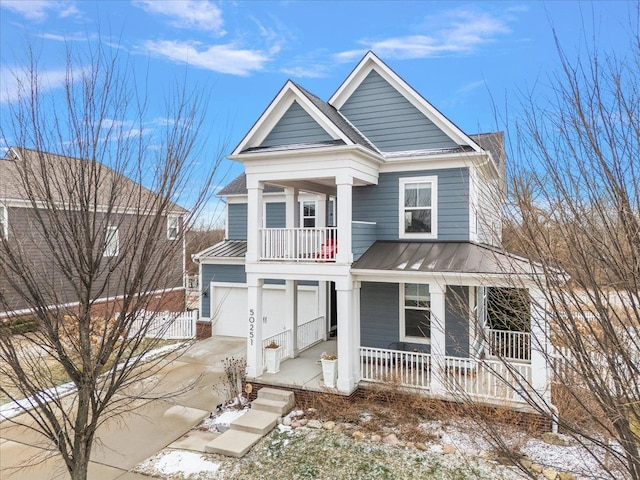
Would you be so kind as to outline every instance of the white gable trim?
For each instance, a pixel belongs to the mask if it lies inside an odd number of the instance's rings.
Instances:
[[[468,145],[477,152],[482,152],[481,147],[455,125],[418,93],[373,53],[369,51],[329,100],[328,103],[339,110],[343,106],[372,70],[374,70],[390,84],[424,115],[459,145]]]
[[[245,149],[259,146],[295,101],[334,139],[339,139],[344,141],[348,145],[354,145],[354,142],[349,139],[325,114],[321,112],[293,82],[288,81],[257,121],[245,136],[233,152],[231,156],[240,154]]]

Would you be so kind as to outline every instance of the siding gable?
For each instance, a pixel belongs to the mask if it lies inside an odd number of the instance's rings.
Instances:
[[[388,152],[424,149],[453,148],[459,146],[373,69],[340,109],[341,113],[372,142],[382,151]]]
[[[262,142],[260,146],[265,147],[305,143],[316,143],[334,140],[295,100],[285,113]]]

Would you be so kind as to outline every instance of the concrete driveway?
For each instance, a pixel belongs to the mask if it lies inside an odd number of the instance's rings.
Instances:
[[[208,416],[211,410],[224,400],[221,388],[224,374],[222,362],[223,358],[244,356],[246,349],[246,340],[227,337],[215,337],[195,343],[187,350],[171,357],[162,371],[138,386],[157,395],[167,392],[172,393],[187,389],[169,400],[135,401],[131,410],[116,418],[107,420],[98,430],[91,457],[89,478],[99,480],[149,480],[149,477],[128,472],[135,466],[175,441]],[[51,444],[41,435],[28,427],[34,423],[24,414],[13,419],[23,423],[27,426],[17,426],[6,420],[0,422],[0,479],[65,479],[69,478],[61,458],[53,452]],[[71,403],[71,396],[66,400]]]

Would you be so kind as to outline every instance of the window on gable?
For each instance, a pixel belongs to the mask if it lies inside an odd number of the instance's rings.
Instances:
[[[6,207],[2,205],[0,205],[0,237],[6,239],[8,238],[8,212]]]
[[[302,213],[302,226],[306,228],[314,228],[316,225],[316,201],[303,201],[301,205]]]
[[[105,235],[105,243],[103,257],[113,257],[118,255],[119,251],[119,232],[117,226],[110,226],[106,228]]]
[[[401,285],[402,303],[400,340],[418,343],[429,343],[431,333],[430,310],[431,309],[430,300],[429,285],[425,284],[407,284]]]
[[[169,215],[167,218],[167,238],[170,240],[174,240],[178,237],[179,229],[179,215]]]
[[[426,177],[400,178],[400,229],[399,234],[400,238],[437,238],[437,177]]]

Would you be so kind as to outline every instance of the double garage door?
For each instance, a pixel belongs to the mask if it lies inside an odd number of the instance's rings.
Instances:
[[[223,284],[212,282],[210,286],[211,298],[211,311],[213,334],[226,336],[247,337],[247,288],[245,284]],[[267,337],[285,331],[286,308],[284,285],[273,285],[265,284],[263,288],[263,337]],[[318,286],[298,286],[298,325],[303,324],[320,316]]]

